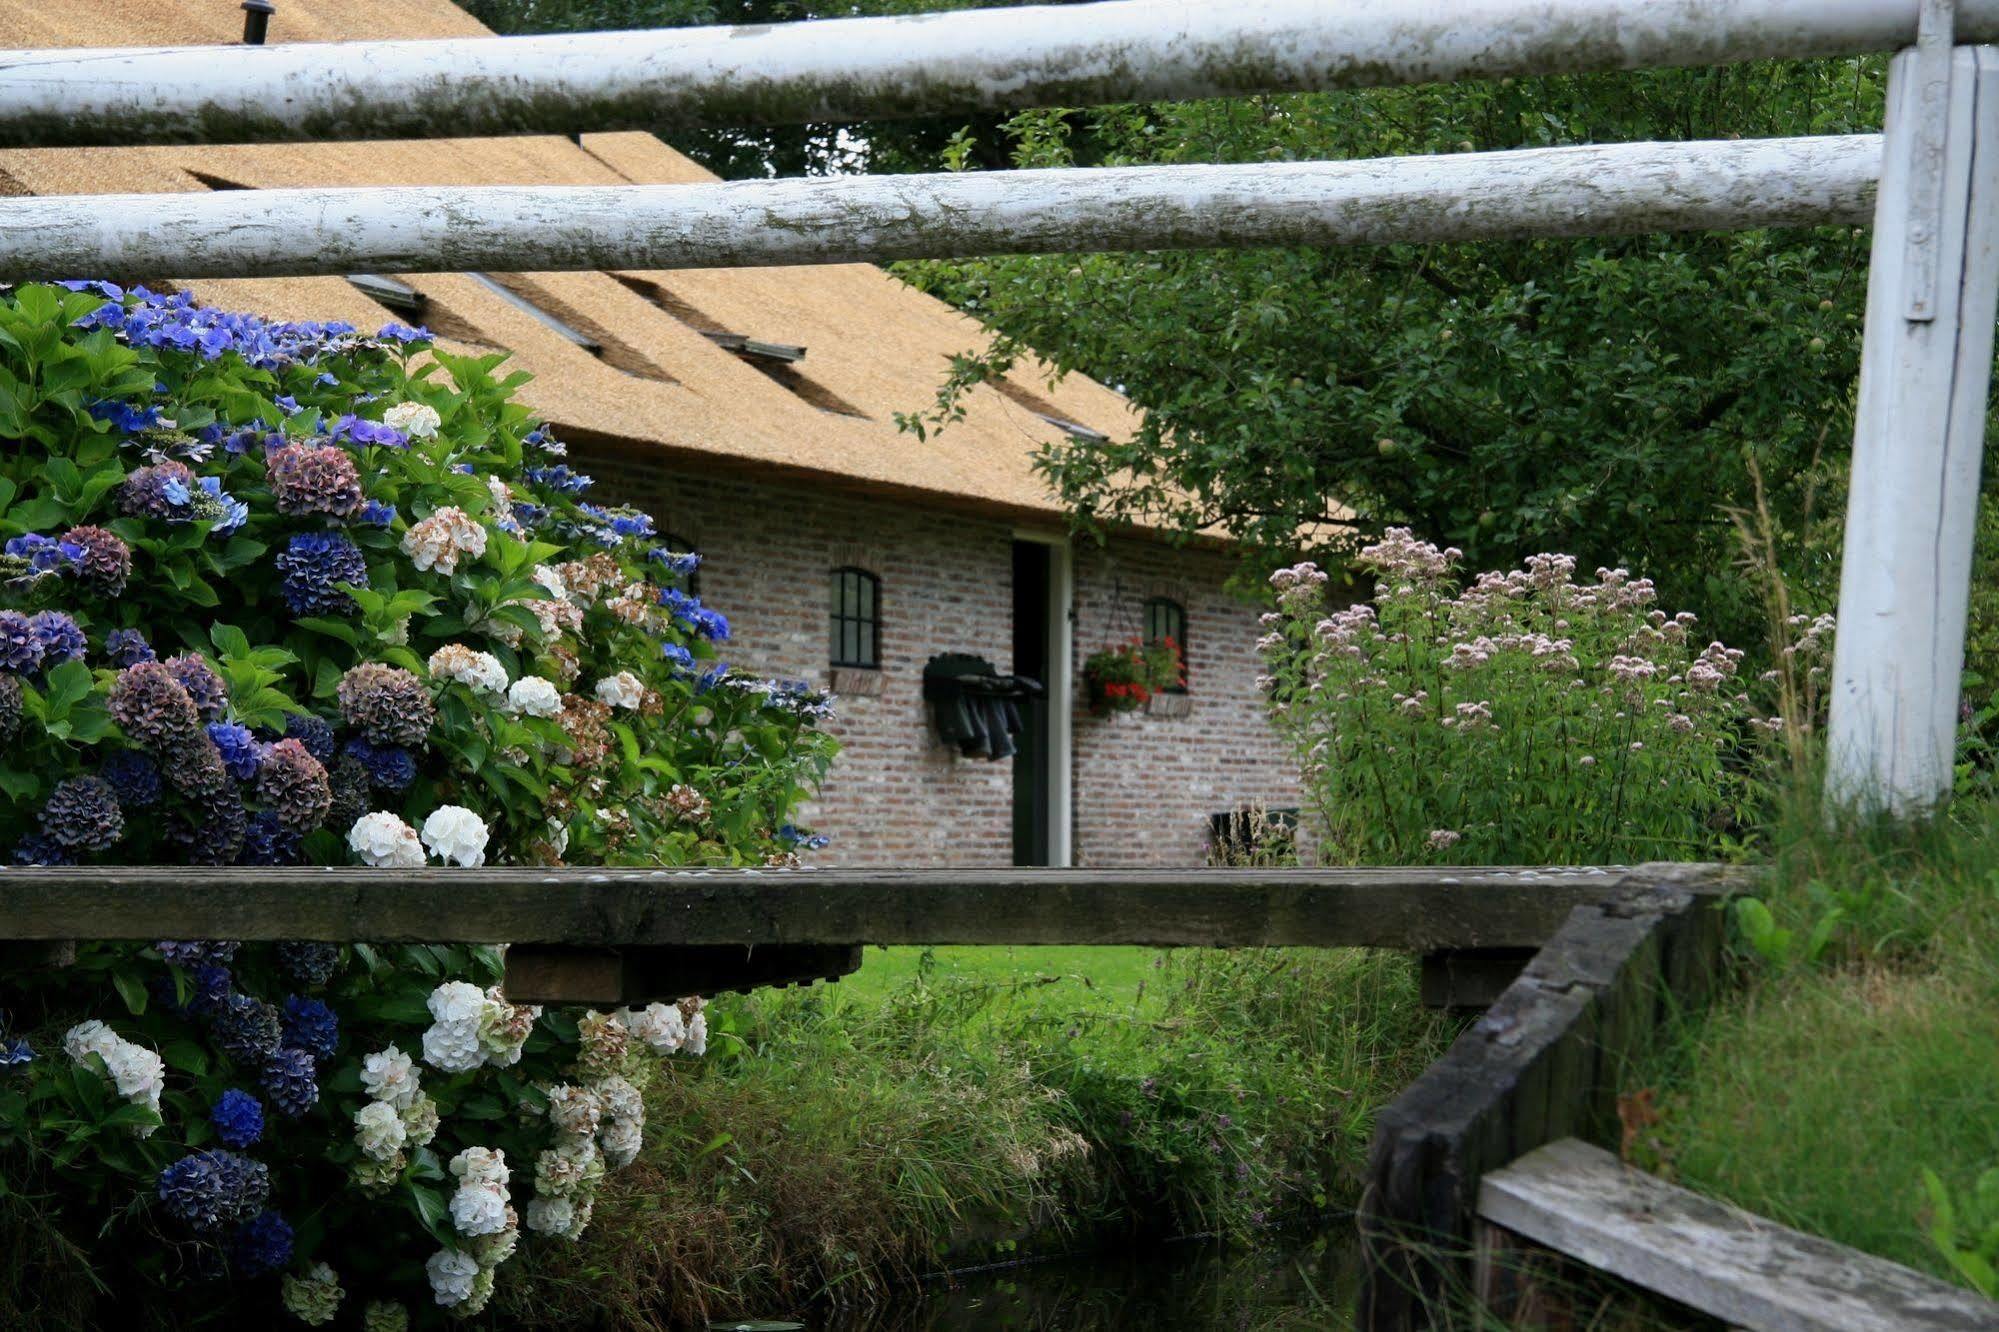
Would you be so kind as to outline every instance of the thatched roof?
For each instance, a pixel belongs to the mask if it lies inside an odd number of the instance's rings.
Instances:
[[[188,283],[204,303],[291,318],[346,319],[369,329],[389,321],[426,322],[450,343],[506,349],[533,378],[523,396],[562,433],[623,443],[686,463],[796,477],[1028,518],[1057,516],[1059,507],[1028,463],[1035,448],[1065,435],[1047,416],[1116,436],[1132,430],[1136,415],[1121,396],[1079,375],[1051,387],[1037,370],[1016,369],[1006,385],[973,390],[964,419],[926,442],[897,430],[895,416],[930,404],[953,355],[985,344],[978,324],[868,265],[829,265],[804,268],[496,275],[505,288],[468,274],[393,274],[426,298],[420,316],[390,310],[341,277]],[[0,193],[67,194],[300,186],[674,183],[712,179],[710,174],[648,134],[408,142],[0,151]],[[11,45],[34,47],[228,43],[240,38],[242,14],[233,0],[0,1],[0,27]],[[272,42],[481,35],[487,30],[446,0],[281,0],[270,34]],[[743,354],[711,332],[806,349],[803,360]],[[598,345],[594,351],[536,315],[535,308]],[[172,281],[171,274],[58,275],[136,280]]]

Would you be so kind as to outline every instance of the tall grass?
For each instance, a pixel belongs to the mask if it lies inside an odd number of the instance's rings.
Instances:
[[[1111,1001],[1077,975],[1017,984],[922,969],[889,991],[849,1000],[838,987],[752,996],[721,1012],[710,1063],[678,1066],[650,1092],[650,1120],[661,1131],[639,1164],[607,1181],[588,1240],[502,1292],[508,1317],[525,1324],[636,1329],[796,1311],[816,1300],[867,1304],[914,1273],[1036,1250],[1074,1248],[1112,1236],[1209,1232],[1241,1236],[1354,1203],[1373,1113],[1443,1047],[1451,1028],[1419,1005],[1410,960],[1356,950],[1161,954],[1139,1002]]]

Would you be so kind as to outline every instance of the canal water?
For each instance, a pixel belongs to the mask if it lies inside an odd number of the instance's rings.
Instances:
[[[793,1323],[769,1323],[764,1327],[797,1326],[808,1332],[1141,1332],[1342,1332],[1350,1327],[1359,1272],[1357,1247],[1344,1230],[1303,1242],[1258,1249],[1230,1248],[1205,1240],[1185,1240],[1120,1255],[1095,1254],[1022,1263],[933,1278],[889,1306],[865,1310],[820,1309]]]

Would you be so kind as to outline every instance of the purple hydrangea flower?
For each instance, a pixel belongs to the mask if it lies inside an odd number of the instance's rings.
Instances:
[[[282,1041],[281,1016],[273,1005],[248,995],[231,993],[214,1017],[212,1033],[217,1045],[233,1062],[250,1067],[259,1066],[280,1048]]]
[[[164,662],[142,662],[122,670],[110,690],[109,707],[112,716],[129,737],[155,754],[163,755],[183,753],[201,733],[200,714],[188,693]],[[0,612],[1,621],[7,612]]]
[[[299,740],[309,754],[323,764],[332,762],[337,746],[332,724],[324,719],[310,714],[292,713],[286,715],[284,737]]]
[[[194,1231],[206,1233],[245,1221],[259,1213],[270,1195],[269,1167],[230,1151],[205,1151],[190,1154],[165,1168],[158,1177],[158,1196],[174,1217]]]
[[[237,941],[157,941],[154,946],[164,960],[173,965],[194,969],[210,966],[223,968],[233,962],[240,945]]]
[[[315,988],[325,985],[339,970],[342,960],[342,949],[336,944],[309,941],[282,941],[275,946],[280,968],[301,985]]]
[[[41,810],[40,823],[43,835],[55,843],[73,852],[92,852],[107,849],[123,835],[124,821],[114,790],[106,781],[94,776],[79,776],[66,779],[55,786]]]
[[[292,536],[285,552],[275,560],[282,578],[281,593],[295,616],[349,615],[355,611],[355,602],[339,585],[364,586],[368,582],[366,565],[362,553],[347,536],[337,533],[306,533]]]
[[[11,854],[16,864],[35,866],[71,866],[77,863],[76,857],[68,850],[41,833],[32,833],[23,837],[16,845]]]
[[[0,610],[0,669],[19,675],[33,674],[41,666],[43,645],[29,616],[14,610]]]
[[[222,1142],[230,1148],[243,1149],[254,1145],[263,1134],[264,1118],[261,1103],[253,1096],[241,1090],[230,1089],[223,1092],[211,1109],[209,1118]]]
[[[269,811],[259,811],[250,817],[236,864],[250,866],[278,866],[299,864],[302,858],[302,839],[299,834],[286,828],[276,815]]]
[[[115,534],[101,527],[85,525],[73,527],[62,536],[63,545],[77,550],[74,570],[79,580],[87,587],[112,597],[120,595],[126,586],[132,567],[132,558],[129,546]]]
[[[352,458],[338,447],[290,444],[271,452],[267,458],[267,477],[278,512],[291,516],[304,516],[317,513],[344,520],[361,510],[364,504],[359,473]]]
[[[330,779],[324,766],[309,753],[300,740],[287,738],[265,748],[256,788],[257,797],[285,829],[301,835],[311,832],[322,824],[334,800]]]
[[[82,631],[73,618],[60,611],[44,610],[30,617],[30,626],[42,648],[42,666],[48,667],[83,658],[87,648],[87,642]]]
[[[226,709],[227,697],[225,686],[204,657],[192,652],[177,655],[166,660],[163,665],[181,685],[203,718],[212,721],[220,718]]]
[[[112,663],[122,669],[144,662],[151,662],[157,660],[156,654],[141,631],[136,629],[119,629],[111,631],[105,638],[105,653]]]
[[[295,1118],[305,1114],[317,1101],[319,1093],[314,1062],[310,1053],[300,1049],[285,1048],[279,1050],[265,1062],[261,1078],[261,1085],[275,1106],[287,1116]]]

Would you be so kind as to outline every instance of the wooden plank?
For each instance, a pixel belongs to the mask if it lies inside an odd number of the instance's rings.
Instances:
[[[1427,1007],[1468,1011],[1488,1008],[1519,976],[1533,953],[1533,949],[1503,948],[1442,950],[1425,954],[1421,961],[1420,981],[1421,1001]]]
[[[27,197],[0,200],[0,280],[23,281],[70,273],[158,274],[187,279],[366,272],[473,272],[703,268],[858,262],[1024,253],[1404,243],[1862,223],[1871,217],[1881,149],[1877,135],[1602,145],[1328,162],[1181,165],[765,180],[675,185],[386,187]]]
[[[1999,49],[1961,46],[1947,55],[1945,87],[1932,85],[1920,51],[1903,52],[1891,64],[1882,188],[1875,219],[1830,700],[1827,790],[1838,801],[1902,814],[1927,810],[1951,794],[1980,471],[1999,297]],[[1926,172],[1940,191],[1933,211],[1912,206]]]
[[[1478,1215],[1496,1225],[1705,1313],[1757,1332],[1989,1332],[1999,1328],[1999,1303],[1880,1258],[1786,1227],[1625,1166],[1611,1153],[1572,1138],[1539,1147],[1511,1165],[1485,1175],[1479,1191]]]
[[[845,121],[1129,102],[1889,51],[1909,44],[1917,34],[1917,0],[1460,0],[1263,0],[1247,5],[1207,0],[1116,0],[1110,2],[740,27],[319,44],[287,42],[285,13],[276,15],[270,46],[0,51],[0,144],[23,146],[461,136]],[[1956,0],[1959,41],[1999,40],[1999,2]]]
[[[0,869],[0,938],[400,940],[614,945],[671,944],[1125,944],[1163,946],[1371,946],[1423,951],[1454,947],[1521,947],[1543,942],[1577,904],[1597,901],[1625,881],[1628,871],[1593,868],[1070,870],[825,870],[467,869],[73,867]]]

